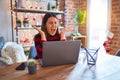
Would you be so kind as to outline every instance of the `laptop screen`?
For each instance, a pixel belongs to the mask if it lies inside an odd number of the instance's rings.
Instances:
[[[42,62],[42,66],[51,66],[55,65],[68,64],[72,64],[77,62],[78,60],[79,53],[81,41],[79,40],[75,40],[73,41],[52,41],[44,42],[43,45],[43,58],[41,62]]]

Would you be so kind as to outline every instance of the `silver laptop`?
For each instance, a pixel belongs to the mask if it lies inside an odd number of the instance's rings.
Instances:
[[[77,63],[80,49],[81,41],[79,40],[76,40],[72,41],[51,41],[43,43],[43,56],[42,60],[40,60],[41,63],[43,67],[46,66],[54,66],[66,64],[73,64]]]

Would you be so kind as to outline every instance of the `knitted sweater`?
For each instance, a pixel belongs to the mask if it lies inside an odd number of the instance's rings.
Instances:
[[[34,38],[35,45],[37,53],[36,58],[42,58],[42,54],[43,48],[42,49],[43,43],[43,42],[47,42],[43,40],[41,40],[41,36],[40,35],[36,35]],[[48,42],[49,41],[60,41],[60,34],[58,34],[54,36],[50,36],[46,38]],[[62,41],[64,41],[63,39]]]

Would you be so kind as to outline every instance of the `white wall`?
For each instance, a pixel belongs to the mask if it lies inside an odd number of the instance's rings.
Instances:
[[[0,0],[0,36],[3,36],[6,42],[7,41],[12,41],[12,33],[11,20],[11,16],[10,9],[7,9],[11,7],[8,5],[10,0]]]

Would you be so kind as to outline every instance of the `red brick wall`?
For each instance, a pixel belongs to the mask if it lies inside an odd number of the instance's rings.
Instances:
[[[87,29],[86,24],[81,24],[83,25],[79,25],[79,32],[82,33],[82,34],[87,36]],[[80,6],[81,11],[82,10],[86,10],[87,12],[87,0],[80,0],[80,5],[79,3]]]
[[[112,8],[111,12],[112,10],[111,15],[111,25],[110,29],[114,34],[114,36],[112,40],[111,49],[110,54],[115,54],[115,53],[119,48],[120,50],[120,0],[112,0]],[[73,21],[72,23],[73,16],[75,11],[79,8],[82,10],[87,10],[87,0],[65,0],[66,15],[68,17],[65,17],[66,21],[66,26],[71,25],[75,26],[74,25]],[[79,25],[79,32],[85,35],[87,35],[87,29],[86,24],[82,24],[84,25]],[[60,0],[62,1],[64,0]]]
[[[87,10],[87,0],[65,0],[65,8],[64,6],[65,12],[65,27],[68,27],[66,26],[73,25],[71,26],[75,27],[75,23],[73,22],[73,18],[76,11],[79,9],[83,11],[83,10]],[[86,28],[86,24],[82,24],[84,25],[79,25],[79,32],[84,35],[88,34],[85,32],[87,32]],[[62,6],[63,4],[63,0],[61,0],[62,5],[61,3]]]
[[[115,53],[119,48],[120,50],[120,0],[112,0],[112,6],[111,19],[111,28],[110,28],[113,33],[114,33],[114,37],[113,37],[111,46],[111,50],[110,54],[115,54]]]

